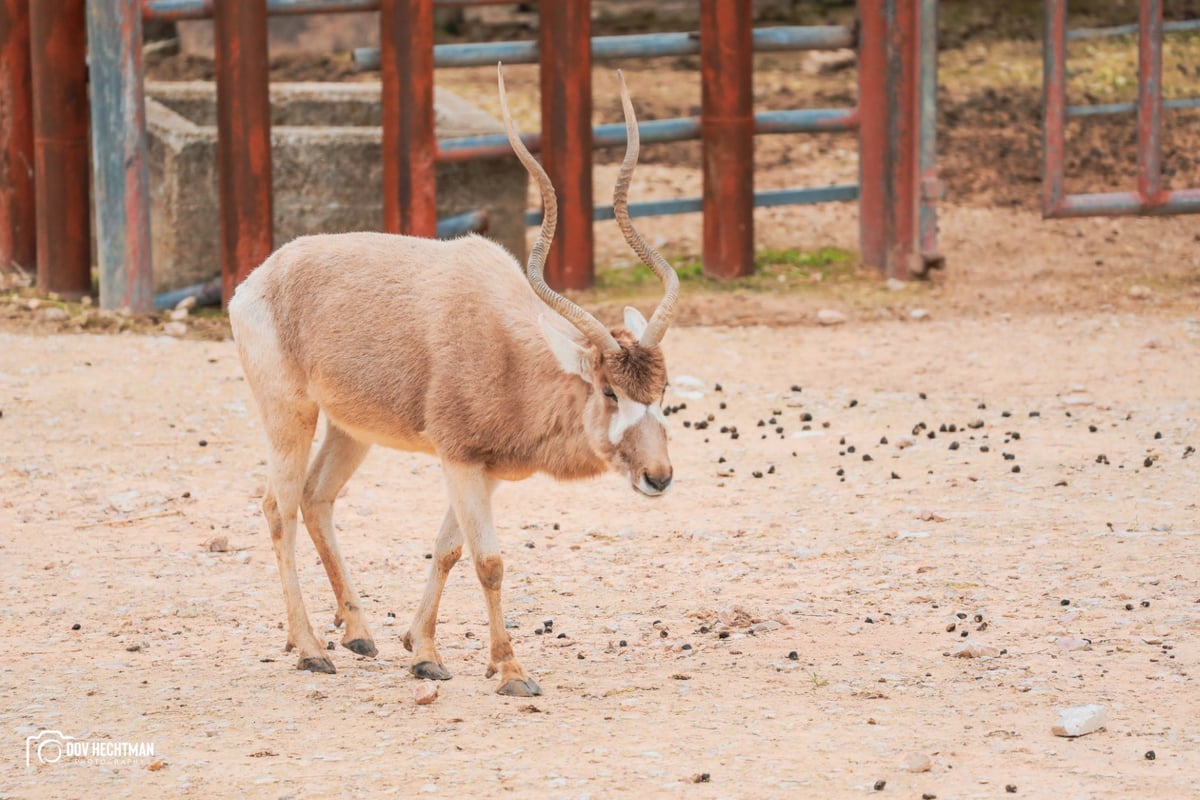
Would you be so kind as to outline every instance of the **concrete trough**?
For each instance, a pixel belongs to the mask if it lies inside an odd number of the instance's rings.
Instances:
[[[382,229],[382,178],[380,88],[378,83],[275,83],[271,85],[275,247],[303,234]],[[150,157],[152,255],[156,293],[204,282],[220,272],[220,251],[215,84],[207,82],[146,82],[146,110]],[[487,212],[490,235],[523,260],[525,252],[525,212],[528,177],[515,157],[438,164],[438,219],[478,210]],[[438,89],[434,98],[438,139],[503,133],[502,123],[450,92]]]

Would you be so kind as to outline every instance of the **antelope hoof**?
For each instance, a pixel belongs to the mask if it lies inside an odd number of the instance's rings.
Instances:
[[[302,657],[297,664],[297,669],[328,674],[335,674],[336,670],[331,660],[325,657]]]
[[[432,661],[421,661],[413,665],[410,669],[411,673],[418,678],[436,680],[442,681],[451,679],[452,675],[439,663]]]
[[[347,642],[342,643],[343,647],[361,656],[374,658],[379,652],[371,639],[358,638]]]
[[[411,630],[404,635],[402,642],[404,648],[409,652],[413,652],[413,646]]]
[[[497,689],[497,694],[508,696],[521,697],[529,697],[541,695],[541,690],[537,683],[531,677],[522,680],[516,678],[512,679],[505,683]]]

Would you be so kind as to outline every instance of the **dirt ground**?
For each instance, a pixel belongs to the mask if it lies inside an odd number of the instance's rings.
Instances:
[[[1195,218],[1043,221],[1036,213],[1036,112],[1025,95],[991,104],[1017,121],[944,122],[948,199],[939,212],[946,271],[897,289],[860,270],[788,272],[777,287],[685,288],[683,317],[664,343],[673,380],[668,399],[676,486],[658,501],[635,495],[618,476],[565,485],[537,478],[499,490],[495,514],[506,561],[505,603],[515,650],[545,692],[534,700],[499,697],[486,677],[486,615],[472,570],[454,570],[441,608],[439,646],[453,677],[431,705],[417,705],[402,639],[415,608],[446,499],[435,459],[375,449],[337,504],[338,538],[363,597],[380,655],[367,660],[338,647],[335,676],[297,671],[285,645],[283,596],[259,501],[265,478],[265,441],[223,317],[188,317],[183,337],[163,335],[167,316],[129,319],[16,291],[0,296],[0,619],[11,640],[0,666],[0,798],[97,797],[634,797],[1177,798],[1195,796],[1199,770],[1200,567],[1196,567],[1200,430],[1200,236]],[[760,189],[855,179],[854,147],[835,137],[778,137],[760,151]],[[760,248],[857,249],[857,212],[851,204],[758,210],[755,232]],[[47,730],[94,742],[154,744],[152,754],[27,766],[27,739]],[[634,177],[635,199],[699,193],[699,177],[682,150],[656,149]],[[301,585],[318,634],[335,643],[332,594],[312,545],[300,536]],[[676,257],[700,252],[700,218],[691,215],[638,221],[648,238]],[[631,72],[635,95],[664,114],[691,102],[662,76]],[[1103,705],[1105,728],[1075,739],[1050,732],[1063,707]],[[1195,133],[1179,129],[1172,162],[1187,185],[1198,185]],[[620,269],[630,260],[611,223],[597,226],[598,263]],[[515,67],[510,85],[522,124],[536,124],[532,78]],[[581,299],[612,322],[629,296],[600,292]],[[1115,180],[1116,153],[1088,163],[1087,189]],[[467,70],[454,77],[463,93],[495,91]],[[597,195],[608,193],[615,166],[599,165]],[[841,311],[843,324],[819,326],[819,310]],[[955,657],[964,643],[983,646],[982,658]],[[962,88],[963,109],[987,95]]]

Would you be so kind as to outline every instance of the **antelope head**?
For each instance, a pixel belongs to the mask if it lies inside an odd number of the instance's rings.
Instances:
[[[547,174],[522,141],[507,106],[502,70],[498,64],[499,99],[507,135],[515,153],[538,184],[543,199],[544,215],[539,237],[531,251],[526,271],[534,292],[560,317],[572,326],[568,329],[543,315],[541,329],[562,370],[583,380],[588,392],[583,411],[583,424],[591,449],[613,469],[626,474],[634,488],[648,496],[662,495],[671,484],[673,472],[668,452],[665,418],[661,408],[668,375],[660,344],[674,316],[679,287],[678,277],[669,263],[642,238],[629,219],[627,204],[628,187],[638,159],[640,140],[635,114],[623,77],[618,70],[627,134],[627,149],[614,189],[614,214],[627,243],[664,284],[664,296],[648,322],[634,307],[625,308],[624,325],[610,330],[589,313],[548,286],[543,277],[544,262],[555,231],[557,216],[556,194]]]

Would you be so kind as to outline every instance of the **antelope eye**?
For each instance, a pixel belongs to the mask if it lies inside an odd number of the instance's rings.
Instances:
[[[617,401],[617,397],[614,391],[611,387],[606,387],[602,390],[605,397],[615,402]]]

